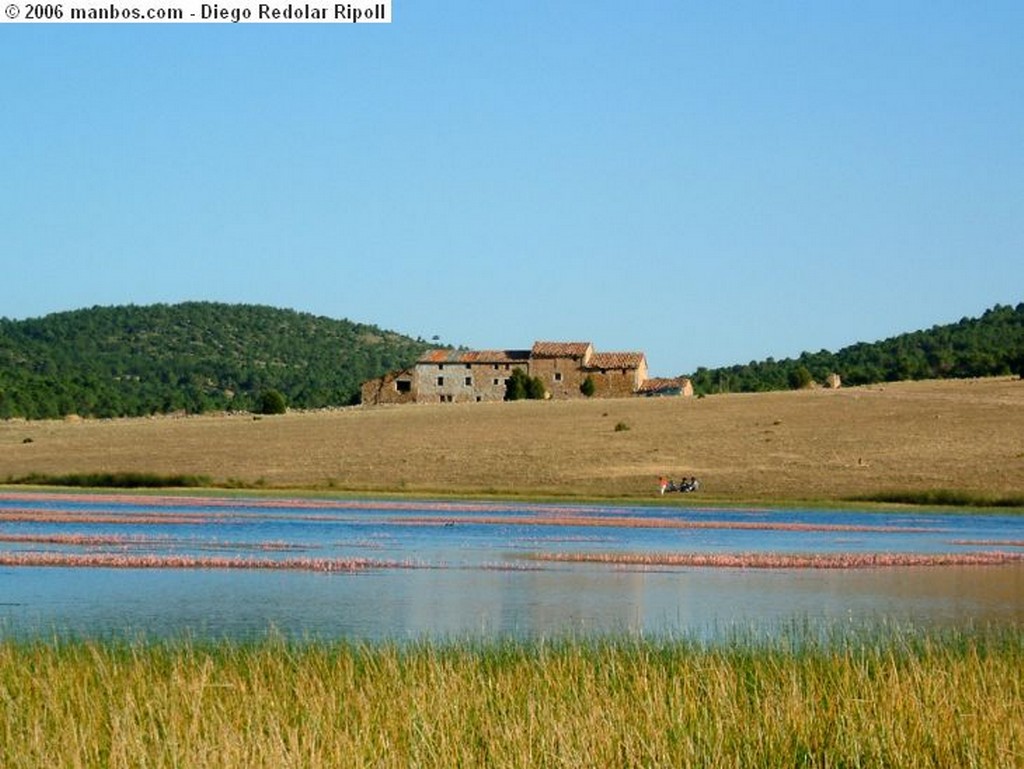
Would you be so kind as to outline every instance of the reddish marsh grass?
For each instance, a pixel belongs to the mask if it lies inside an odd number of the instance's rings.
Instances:
[[[412,561],[378,561],[361,558],[342,559],[326,558],[259,559],[255,558],[175,555],[132,555],[112,553],[80,553],[27,552],[0,552],[0,566],[19,567],[107,568],[128,569],[219,569],[278,570],[328,572],[351,572],[360,570],[384,568],[432,568]]]
[[[584,553],[538,553],[529,557],[542,561],[598,563],[620,565],[663,566],[719,568],[787,569],[848,569],[915,566],[949,566],[1000,565],[1024,561],[1024,554],[995,552],[982,553],[930,554],[892,553],[845,553],[811,554],[758,553],[672,554]]]

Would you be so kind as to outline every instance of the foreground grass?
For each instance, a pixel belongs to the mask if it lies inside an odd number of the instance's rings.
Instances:
[[[343,643],[238,643],[50,641],[0,641],[0,765],[7,767],[217,766],[221,767],[464,766],[741,766],[746,767],[857,766],[1023,766],[1024,758],[1024,634],[1017,630],[975,634],[873,635],[856,641],[762,643],[742,641],[707,648],[693,643],[622,640],[595,642],[505,642],[366,646]]]

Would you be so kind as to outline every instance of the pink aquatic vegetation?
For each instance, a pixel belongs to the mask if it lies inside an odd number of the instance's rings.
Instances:
[[[116,535],[53,534],[16,534],[0,533],[0,542],[38,544],[55,544],[93,547],[114,545],[121,546],[166,545],[173,541],[165,537],[155,537]]]
[[[956,540],[952,540],[950,544],[959,545],[987,547],[1024,547],[1024,540],[983,540],[960,539]]]
[[[889,567],[999,565],[1024,561],[1024,554],[996,552],[946,554],[880,553],[837,553],[815,554],[755,553],[692,553],[670,554],[604,553],[539,553],[530,557],[542,561],[598,563],[616,565],[769,569],[855,569]]]
[[[99,512],[84,512],[63,510],[15,509],[0,510],[0,522],[69,523],[92,523],[128,525],[135,524],[193,524],[225,520],[223,514],[203,513],[185,513],[177,512],[170,514],[125,512],[127,513]],[[240,516],[232,516],[230,520],[239,520]]]
[[[434,501],[314,499],[292,498],[225,497],[146,494],[109,494],[97,493],[0,491],[0,501],[43,501],[51,504],[70,503],[110,504],[119,506],[132,505],[151,507],[180,507],[199,506],[203,508],[234,509],[242,508],[248,509],[359,510],[379,510],[418,511],[427,510],[463,512],[504,511],[517,509],[514,504],[495,502],[473,502],[438,500]],[[551,510],[570,509],[559,506],[544,506]]]
[[[176,555],[131,555],[111,553],[90,553],[82,554],[39,552],[0,552],[0,566],[20,567],[108,568],[131,569],[224,569],[279,570],[328,572],[352,572],[360,570],[383,568],[427,568],[421,564],[404,561],[378,561],[360,558],[342,559],[311,558],[273,559]]]
[[[0,566],[17,567],[104,568],[129,569],[206,569],[304,571],[331,573],[355,572],[378,569],[447,569],[451,566],[408,560],[381,560],[362,558],[302,558],[272,559],[235,556],[230,557],[144,554],[134,555],[101,552],[80,554],[30,551],[16,552],[0,552]],[[539,567],[519,562],[510,563],[488,562],[475,567],[487,571],[532,571]]]
[[[16,544],[47,544],[89,547],[115,546],[125,548],[182,546],[203,549],[277,551],[287,551],[304,550],[306,546],[278,541],[243,542],[183,539],[166,536],[148,536],[111,534],[99,535],[75,534],[13,534],[0,532],[0,541]]]

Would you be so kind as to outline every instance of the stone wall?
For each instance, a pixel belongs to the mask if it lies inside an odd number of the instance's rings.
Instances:
[[[637,371],[628,369],[614,369],[610,370],[599,370],[587,372],[593,379],[596,386],[594,397],[611,398],[632,396],[637,390],[640,383]]]
[[[413,369],[405,369],[400,371],[390,372],[383,376],[364,382],[361,388],[361,403],[369,405],[417,403],[416,382],[416,377]]]
[[[509,363],[474,363],[440,362],[438,363],[420,363],[416,367],[417,402],[429,403],[444,402],[483,402],[503,400],[505,395],[505,382],[513,369],[526,367]]]
[[[427,352],[413,368],[391,373],[362,385],[362,402],[366,404],[407,403],[445,403],[502,401],[506,393],[506,382],[516,368],[522,369],[528,376],[542,380],[548,397],[555,399],[584,398],[581,388],[589,376],[594,382],[593,397],[606,398],[628,397],[645,393],[641,387],[649,379],[646,359],[643,353],[595,353],[590,342],[536,342],[531,350],[474,351],[443,349]]]
[[[527,372],[530,376],[540,378],[544,385],[547,392],[552,399],[565,399],[582,397],[580,388],[585,378],[585,372],[581,370],[579,361],[569,358],[541,358],[531,359]]]

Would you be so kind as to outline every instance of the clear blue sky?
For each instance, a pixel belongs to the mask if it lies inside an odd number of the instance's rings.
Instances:
[[[391,25],[0,25],[0,317],[23,318],[87,306],[201,300],[259,303],[374,324],[408,334],[476,348],[524,348],[537,339],[592,341],[598,350],[644,350],[656,376],[844,346],[976,315],[993,305],[1024,301],[1024,2],[780,2],[395,0]]]

